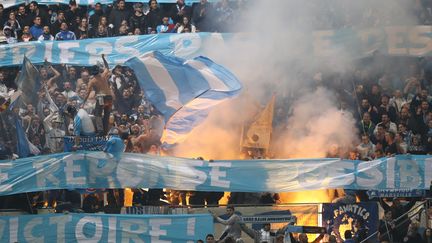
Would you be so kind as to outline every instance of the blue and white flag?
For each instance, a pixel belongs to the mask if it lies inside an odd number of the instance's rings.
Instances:
[[[171,56],[166,56],[159,52],[150,52],[138,57],[132,58],[126,62],[126,65],[133,69],[138,79],[141,88],[151,102],[164,116],[166,123],[162,141],[166,145],[173,145],[185,139],[188,133],[205,119],[212,108],[227,99],[236,96],[240,91],[242,87],[241,83],[230,71],[207,58],[203,57],[199,57],[188,60]]]

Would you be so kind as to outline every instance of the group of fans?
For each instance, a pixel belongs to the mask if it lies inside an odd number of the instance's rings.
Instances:
[[[139,86],[133,70],[118,65],[110,71],[102,55],[103,66],[85,67],[45,64],[38,67],[44,88],[38,92],[39,104],[28,104],[24,107],[14,107],[13,111],[19,116],[28,139],[34,147],[33,155],[63,152],[65,137],[70,136],[74,139],[73,149],[82,149],[80,138],[91,135],[119,137],[124,143],[124,148],[115,138],[104,149],[122,150],[126,152],[160,154],[160,139],[164,124],[163,118],[147,99]],[[399,154],[432,154],[432,58],[386,57],[377,53],[371,57],[358,61],[351,71],[338,72],[319,71],[319,75],[309,75],[318,86],[324,86],[337,94],[340,102],[340,111],[353,113],[357,120],[357,133],[360,142],[349,147],[337,146],[329,150],[328,157],[343,157],[355,160],[369,160]],[[119,0],[111,7],[97,3],[93,6],[79,6],[72,0],[69,5],[55,5],[41,6],[36,2],[7,9],[0,4],[0,21],[3,33],[0,37],[0,43],[12,43],[29,41],[66,40],[161,33],[220,32],[232,31],[231,27],[245,7],[243,0],[235,2],[224,0],[214,4],[203,0],[192,6],[186,6],[183,0],[178,0],[176,4],[158,4],[156,0],[149,0],[148,5],[139,3],[132,4]],[[397,226],[395,219],[407,211],[395,200],[391,208],[382,203],[386,213],[380,224],[379,241],[384,242],[432,242],[431,228],[426,229],[423,237],[418,234],[415,223],[404,223]],[[81,207],[78,192],[65,190],[36,194],[32,198],[35,204],[47,201],[50,206],[63,201],[67,202],[59,210],[73,210]],[[123,191],[111,190],[108,194],[108,204],[105,208],[97,194],[91,194],[85,198],[82,210],[86,212],[116,212],[123,204]],[[167,199],[161,190],[144,191],[140,189],[134,189],[134,203],[144,205],[160,203],[160,199]],[[1,68],[0,73],[0,92],[16,88],[17,68]],[[419,24],[432,24],[430,1],[417,1],[412,11],[419,11]],[[216,204],[223,194],[203,192],[190,195],[190,201],[200,204]],[[274,109],[287,109],[275,115],[276,122],[285,123],[290,102],[288,98]],[[9,136],[3,128],[0,138],[14,154],[16,150],[9,141]],[[379,20],[379,14],[366,14],[362,17],[375,16],[372,25],[389,20]],[[172,202],[185,200],[185,192],[172,192],[183,195],[168,200]],[[298,242],[307,242],[307,235],[301,234]],[[236,234],[228,236],[225,242],[235,241]],[[206,241],[214,243],[214,235],[208,235]],[[53,111],[50,97],[58,109]],[[29,197],[17,199],[28,203]],[[335,27],[340,23],[333,23],[326,27]],[[328,237],[328,242],[336,242],[332,237]],[[336,11],[327,7],[323,11]],[[274,237],[274,241],[279,242],[281,238]],[[325,24],[329,21],[314,20]],[[16,198],[8,203],[17,203]],[[266,194],[270,201],[275,199]],[[5,196],[4,204],[8,202]]]
[[[209,32],[217,31],[226,32],[231,28],[236,16],[234,10],[238,5],[225,0],[214,5],[204,0],[192,6],[185,5],[184,0],[178,0],[176,4],[158,4],[156,0],[149,1],[148,5],[141,3],[127,3],[123,0],[115,1],[113,5],[104,5],[97,3],[93,6],[79,6],[75,0],[71,0],[69,5],[53,5],[43,6],[34,1],[26,6],[22,5],[6,9],[5,10],[0,2],[0,21],[3,37],[0,33],[0,43],[9,43],[24,42],[36,40],[42,41],[49,40],[70,40],[131,35],[139,35],[161,33],[182,33]]]

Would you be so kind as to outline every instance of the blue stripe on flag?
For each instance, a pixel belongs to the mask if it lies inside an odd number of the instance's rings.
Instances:
[[[165,56],[158,52],[150,52],[139,57],[135,57],[127,61],[126,65],[133,69],[135,72],[141,88],[143,90],[150,101],[164,115],[166,123],[162,141],[167,145],[173,145],[184,139],[191,130],[202,122],[214,106],[229,98],[233,97],[239,93],[242,87],[240,81],[229,71],[225,68],[204,57],[200,57],[190,60],[185,60],[177,57]]]

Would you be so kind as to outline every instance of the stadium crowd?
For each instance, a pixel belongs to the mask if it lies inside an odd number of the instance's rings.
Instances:
[[[357,130],[352,132],[357,134],[360,142],[349,147],[339,146],[329,150],[328,157],[339,157],[357,160],[369,160],[399,154],[432,154],[432,58],[392,57],[377,54],[357,61],[350,71],[332,72],[320,70],[316,73],[303,75],[312,78],[317,86],[323,86],[335,92],[340,102],[340,111],[350,111],[357,119]],[[64,136],[74,136],[73,118],[63,115],[71,112],[71,107],[102,118],[102,126],[95,125],[95,132],[103,136],[116,127],[115,133],[124,141],[126,152],[160,154],[160,139],[164,123],[163,118],[147,99],[139,86],[133,70],[119,65],[108,71],[106,67],[85,67],[65,65],[52,65],[46,62],[38,67],[45,89],[39,90],[39,104],[28,104],[22,109],[14,107],[13,112],[19,116],[29,141],[34,145],[33,155],[64,152]],[[182,0],[178,0],[176,4],[157,4],[157,0],[152,0],[146,5],[139,3],[132,4],[119,0],[113,6],[97,4],[93,6],[79,6],[72,0],[69,5],[40,5],[35,2],[6,9],[0,4],[0,23],[4,23],[0,43],[13,43],[29,41],[67,40],[162,33],[221,32],[237,31],[231,27],[248,5],[243,1],[231,1],[223,0],[215,4],[204,1],[187,7]],[[35,208],[47,202],[49,206],[59,206],[59,202],[69,202],[58,210],[93,212],[119,212],[124,200],[122,190],[109,190],[107,199],[108,204],[104,205],[97,193],[86,196],[81,208],[80,192],[68,190],[35,193],[31,199]],[[205,192],[192,194],[188,192],[173,192],[167,196],[162,190],[150,190],[132,189],[134,193],[133,205],[159,205],[161,198],[173,203],[185,203],[186,193],[191,194],[189,201],[193,204],[216,204],[223,194]],[[382,201],[386,214],[379,227],[392,228],[391,235],[384,229],[380,239],[383,243],[390,237],[397,242],[421,242],[414,224],[403,224],[403,230],[393,230],[394,216],[408,210],[401,208],[387,208]],[[412,8],[404,11],[414,11],[418,17],[418,24],[432,24],[431,1],[415,1]],[[393,23],[391,19],[380,19],[381,14],[375,9],[365,9],[359,18],[365,21],[354,21],[362,27]],[[0,92],[5,93],[10,89],[16,89],[17,68],[0,68]],[[109,85],[112,106],[112,110],[102,104],[104,111],[100,112],[102,102],[94,83],[98,76]],[[276,111],[275,126],[285,127],[291,98],[280,97]],[[322,24],[321,28],[341,28],[350,26],[356,16],[347,14],[346,19],[337,21],[333,18],[311,20]],[[5,156],[17,153],[12,138],[5,127],[0,127],[1,146]],[[262,203],[275,203],[278,197],[267,194],[261,196]],[[340,11],[320,3],[315,3],[331,16],[331,11]],[[431,242],[431,229],[426,229],[422,241]],[[50,108],[50,97],[60,111],[54,113]],[[27,204],[29,195],[22,195],[18,202]],[[242,200],[230,201],[234,203],[251,202],[243,196]],[[206,242],[214,242],[214,236],[208,236]],[[307,242],[303,234],[298,242]],[[8,204],[16,204],[16,197]],[[3,204],[9,201],[4,197]]]

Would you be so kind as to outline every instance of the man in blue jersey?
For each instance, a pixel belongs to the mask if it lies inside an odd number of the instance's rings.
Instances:
[[[95,128],[93,124],[93,122],[89,114],[83,109],[81,109],[77,110],[74,106],[70,105],[66,108],[65,114],[69,116],[71,118],[73,118],[73,134],[75,137],[75,150],[80,144],[80,137],[83,136],[95,136]]]
[[[113,156],[118,163],[119,159],[120,161],[121,155],[124,151],[125,147],[123,140],[119,137],[119,132],[117,128],[112,128],[109,132],[109,136],[110,136],[105,146],[103,151],[106,153],[109,153],[108,157],[109,157]],[[100,168],[105,166],[106,162],[106,160],[99,160],[98,167]]]

